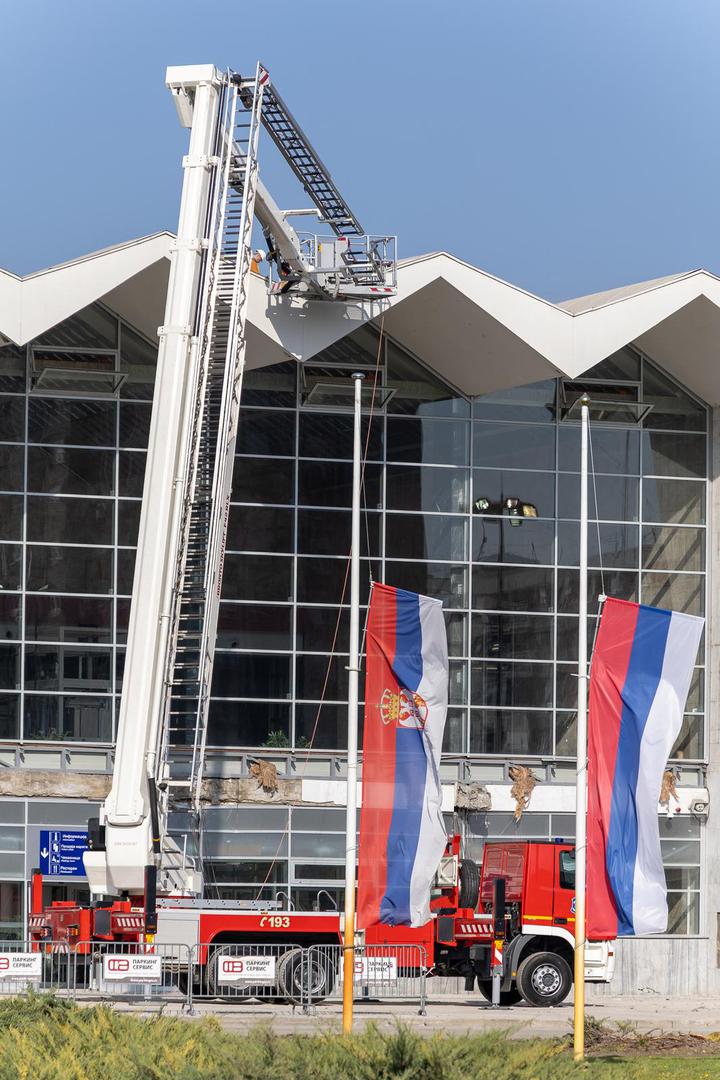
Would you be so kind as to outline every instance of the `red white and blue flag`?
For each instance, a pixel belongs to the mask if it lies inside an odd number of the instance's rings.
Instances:
[[[604,604],[592,662],[590,682],[588,769],[587,937],[592,940],[666,932],[668,916],[666,886],[662,862],[658,818],[659,792],[668,757],[679,733],[704,622],[701,618],[610,598]]]
[[[420,926],[428,921],[431,884],[448,840],[442,814],[442,795],[439,768],[448,699],[448,660],[446,631],[441,601],[377,583],[372,589],[367,632],[367,655],[358,884],[358,928],[379,924]]]

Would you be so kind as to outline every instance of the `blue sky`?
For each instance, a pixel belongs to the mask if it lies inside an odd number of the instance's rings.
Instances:
[[[402,0],[267,2],[189,0],[0,0],[4,105],[0,113],[0,144],[3,150],[0,208],[1,265],[22,274],[137,235],[175,226],[186,132],[180,129],[163,77],[166,65],[209,62],[247,72],[261,59],[368,231],[398,233],[401,256],[442,248],[541,295],[555,300],[701,266],[720,273],[720,4],[711,0]],[[278,201],[298,201],[272,153],[260,160],[263,177]]]

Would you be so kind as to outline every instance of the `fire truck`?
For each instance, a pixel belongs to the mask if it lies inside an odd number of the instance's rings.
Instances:
[[[168,68],[167,81],[182,125],[190,129],[177,234],[172,251],[164,324],[159,329],[159,346],[114,768],[110,790],[97,818],[89,823],[89,849],[83,857],[91,896],[89,907],[61,901],[43,908],[41,875],[33,875],[30,930],[36,942],[63,942],[82,957],[98,942],[137,943],[138,949],[188,944],[199,966],[217,964],[218,946],[271,940],[288,951],[288,963],[279,965],[279,996],[293,999],[297,990],[292,958],[298,946],[341,941],[342,918],[338,912],[297,912],[263,899],[243,902],[203,899],[202,850],[203,775],[211,684],[240,401],[247,349],[247,314],[250,303],[291,304],[377,301],[396,292],[395,237],[367,235],[260,63],[250,77],[208,66]],[[492,976],[501,973],[503,999],[554,1005],[568,994],[572,980],[573,922],[572,845],[554,843],[488,844],[481,867],[460,856],[460,839],[451,838],[438,872],[429,922],[422,928],[373,927],[365,932],[364,944],[377,950],[400,944],[420,944],[434,973],[459,976],[488,996]],[[261,127],[273,141],[314,205],[310,209],[281,211],[258,176],[258,143]],[[588,949],[587,977],[608,979],[612,970],[612,947],[604,941]],[[320,959],[312,980],[315,998],[327,996],[338,974]],[[179,840],[168,828],[169,813],[180,806],[189,813],[190,833]],[[313,217],[331,231],[320,236],[295,232],[292,217]],[[260,228],[268,252],[254,248],[253,230]],[[261,261],[269,263],[265,279],[256,272]]]

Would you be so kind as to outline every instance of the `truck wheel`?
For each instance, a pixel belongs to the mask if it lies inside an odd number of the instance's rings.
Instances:
[[[284,996],[295,1004],[313,1004],[323,1000],[331,994],[335,985],[336,973],[329,957],[323,953],[310,950],[306,953],[302,949],[291,950],[282,957],[278,977],[278,982]]]
[[[500,993],[500,1006],[511,1006],[516,1004],[523,999],[515,984],[511,988]],[[492,980],[482,980],[478,979],[477,985],[480,992],[487,1002],[492,1002]]]
[[[546,1007],[558,1005],[567,997],[572,985],[572,975],[569,965],[562,956],[551,952],[540,952],[531,954],[523,959],[518,969],[517,980],[518,989],[526,1002],[537,1007]]]
[[[470,908],[475,909],[479,897],[480,879],[480,870],[478,864],[470,859],[461,859],[459,867],[459,884],[458,907],[463,908]]]

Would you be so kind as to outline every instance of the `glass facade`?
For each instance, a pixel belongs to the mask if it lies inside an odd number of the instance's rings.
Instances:
[[[214,748],[294,750],[311,762],[311,752],[344,752],[346,729],[352,419],[345,408],[315,405],[314,382],[345,380],[359,367],[394,391],[389,401],[365,417],[361,595],[367,599],[371,578],[437,596],[445,602],[450,657],[450,703],[445,742],[447,758],[573,762],[579,534],[579,424],[562,416],[562,383],[552,380],[470,400],[443,384],[393,342],[364,327],[303,366],[291,362],[245,374],[211,703],[209,745]],[[7,745],[58,742],[112,746],[121,689],[157,347],[97,303],[22,348],[0,347],[0,739]],[[606,593],[703,615],[706,589],[707,410],[645,357],[628,347],[582,377],[590,392],[609,386],[654,407],[639,426],[614,422],[593,426],[589,595]],[[340,903],[344,813],[331,808],[241,808],[208,810],[205,854],[217,894],[226,898],[285,893],[299,909]],[[700,826],[686,818],[667,823],[663,842],[675,933],[698,933]],[[674,758],[689,763],[705,761],[705,668],[701,655]],[[14,891],[26,868],[8,869],[16,837],[9,824],[0,859],[0,921],[10,926],[20,905]],[[507,835],[511,816],[493,813],[462,823],[475,852],[486,838]],[[518,827],[542,838],[571,835],[569,818],[527,813]]]

